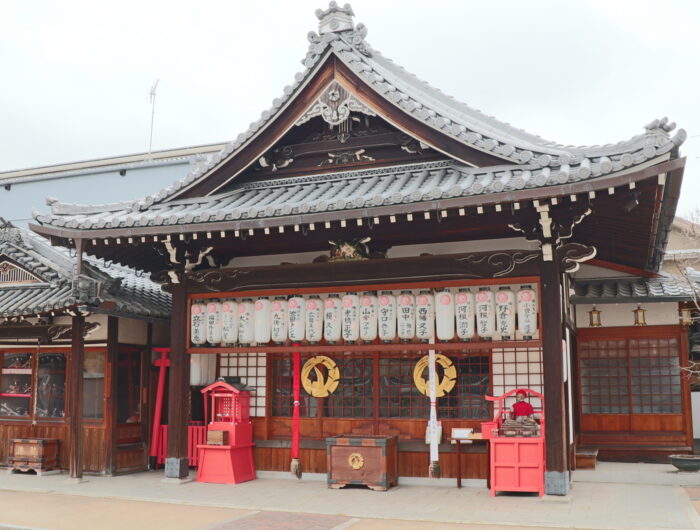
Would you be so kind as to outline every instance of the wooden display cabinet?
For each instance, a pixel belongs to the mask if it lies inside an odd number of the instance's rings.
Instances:
[[[327,457],[327,473],[328,487],[334,489],[341,488],[347,485],[365,485],[373,490],[386,491],[391,487],[398,485],[398,444],[396,436],[340,436],[326,439]]]

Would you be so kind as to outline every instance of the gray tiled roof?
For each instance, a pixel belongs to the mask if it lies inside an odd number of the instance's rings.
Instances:
[[[687,280],[679,277],[662,277],[656,278],[622,279],[598,281],[577,281],[574,285],[575,295],[570,298],[573,303],[614,303],[656,301],[677,301],[691,299],[692,289]]]
[[[86,259],[83,276],[75,277],[73,273],[73,261],[66,251],[51,246],[33,233],[7,225],[0,218],[0,260],[7,257],[18,266],[38,277],[42,281],[35,283],[0,284],[0,317],[27,316],[56,311],[75,306],[87,306],[94,309],[104,302],[112,302],[114,309],[110,310],[126,316],[130,315],[139,318],[168,319],[170,311],[170,296],[147,278],[142,277],[132,270],[121,266],[106,266],[96,260]]]
[[[405,185],[414,187],[409,197],[399,196],[405,188],[394,191],[393,187],[402,177],[377,177],[375,183],[351,180],[341,187],[349,193],[352,187],[363,188],[363,194],[353,194],[352,201],[343,203],[344,197],[337,197],[332,208],[341,209],[357,207],[354,202],[380,201],[380,195],[390,188],[393,194],[382,201],[417,202],[427,196],[451,196],[494,193],[499,191],[529,187],[543,187],[608,176],[658,159],[682,143],[688,135],[681,129],[672,138],[669,133],[676,127],[666,119],[655,120],[645,126],[644,133],[623,142],[601,146],[565,146],[549,142],[475,110],[421,81],[371,48],[366,41],[366,29],[361,23],[354,28],[325,32],[321,35],[309,33],[309,50],[303,62],[305,70],[295,76],[295,80],[261,117],[209,162],[195,169],[182,179],[156,194],[118,208],[95,208],[81,216],[71,205],[53,204],[51,214],[34,213],[40,223],[88,229],[110,226],[149,226],[185,222],[188,217],[197,218],[203,203],[169,203],[162,211],[152,205],[173,200],[180,192],[206,178],[210,173],[233,157],[279,115],[303,88],[327,57],[334,55],[387,101],[430,126],[464,144],[504,159],[504,166],[473,170],[453,163],[439,181],[455,180],[453,184],[432,187],[426,178],[413,179]],[[282,192],[272,181],[260,184],[270,186],[266,192],[247,193],[243,187],[230,194],[212,198],[215,215],[227,217],[226,208],[243,216],[277,215],[277,210],[302,206],[303,200],[294,202],[295,194],[301,197],[316,190],[300,180],[304,195],[292,191]],[[353,171],[342,174],[355,179],[364,178]],[[329,196],[316,202],[321,206],[332,202]],[[146,219],[137,214],[142,210],[150,210]],[[104,212],[88,219],[88,213]],[[245,211],[243,204],[252,210]],[[330,15],[324,11],[321,17]]]

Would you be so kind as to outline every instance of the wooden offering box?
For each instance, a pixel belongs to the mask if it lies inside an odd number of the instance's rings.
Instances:
[[[12,439],[9,441],[8,462],[9,470],[12,471],[16,470],[25,471],[33,470],[39,473],[59,469],[59,441],[54,439],[30,438],[28,439]]]
[[[328,487],[336,489],[349,485],[365,485],[373,490],[386,491],[392,486],[398,485],[398,444],[396,436],[343,436],[326,439],[327,451]]]

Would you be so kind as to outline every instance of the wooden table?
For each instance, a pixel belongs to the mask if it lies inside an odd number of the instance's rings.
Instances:
[[[456,456],[457,464],[456,462],[457,472],[457,487],[460,488],[462,487],[461,480],[462,479],[461,472],[461,447],[463,443],[470,442],[474,440],[483,440],[481,433],[472,433],[465,438],[449,438],[450,442],[456,444]]]

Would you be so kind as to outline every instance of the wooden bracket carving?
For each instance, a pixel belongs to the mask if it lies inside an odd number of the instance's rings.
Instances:
[[[569,242],[562,245],[557,251],[557,255],[560,260],[561,268],[562,272],[571,273],[576,272],[579,268],[581,263],[593,259],[597,253],[597,249],[595,247],[573,242]]]

